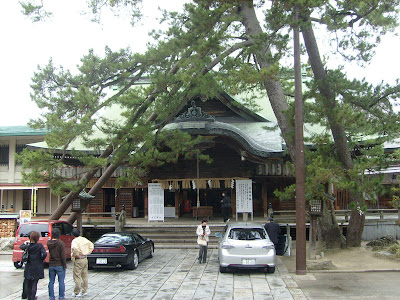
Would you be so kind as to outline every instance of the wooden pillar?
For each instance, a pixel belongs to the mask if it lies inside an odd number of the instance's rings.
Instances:
[[[148,188],[144,189],[144,215],[145,219],[148,219],[148,189],[146,189]]]
[[[268,218],[268,206],[267,191],[268,187],[265,181],[263,181],[262,184],[262,196],[263,210],[263,214],[264,218]]]
[[[175,218],[179,218],[180,208],[180,192],[179,190],[175,190]]]

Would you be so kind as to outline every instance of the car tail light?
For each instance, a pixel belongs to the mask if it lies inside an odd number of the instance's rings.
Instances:
[[[222,249],[231,249],[236,248],[231,244],[227,243],[223,243],[221,246]]]
[[[269,241],[261,248],[268,250],[275,249],[275,248],[274,244],[270,241]]]
[[[96,246],[92,252],[93,253],[117,253],[126,252],[126,248],[124,246],[120,246],[118,247],[108,247],[100,248],[102,247],[96,248]]]
[[[273,245],[268,244],[268,245],[261,247],[264,249],[271,250],[269,249],[274,249],[274,245],[272,244]]]

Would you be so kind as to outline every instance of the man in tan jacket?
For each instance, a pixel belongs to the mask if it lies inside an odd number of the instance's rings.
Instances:
[[[87,296],[88,291],[88,263],[87,256],[93,251],[94,247],[93,243],[84,237],[80,236],[80,232],[78,228],[74,228],[72,233],[75,238],[71,244],[71,255],[73,263],[73,277],[75,284],[74,292],[73,293],[73,297]]]

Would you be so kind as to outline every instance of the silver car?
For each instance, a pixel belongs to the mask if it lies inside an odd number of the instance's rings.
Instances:
[[[236,222],[234,223],[228,223],[221,234],[220,232],[218,255],[221,273],[227,272],[228,268],[261,268],[270,273],[275,273],[275,261],[276,255],[274,245],[268,236],[267,232],[261,224],[246,222]]]

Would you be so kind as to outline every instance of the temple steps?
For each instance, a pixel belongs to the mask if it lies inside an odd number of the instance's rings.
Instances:
[[[172,224],[150,223],[148,224],[133,225],[129,224],[124,227],[124,231],[133,231],[146,238],[150,238],[154,243],[157,249],[198,249],[196,230],[198,224]],[[108,226],[98,226],[90,227],[84,226],[84,234],[93,241],[97,240],[103,233],[114,231],[114,227]],[[209,224],[211,232],[211,235],[209,239],[209,248],[215,249],[218,248],[218,238],[214,236],[216,232],[222,232],[226,224],[220,223],[222,224]]]

